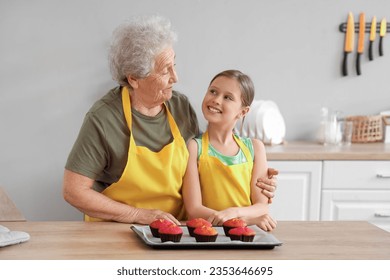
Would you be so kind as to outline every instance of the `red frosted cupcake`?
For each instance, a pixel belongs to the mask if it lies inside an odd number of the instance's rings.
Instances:
[[[195,238],[197,242],[215,242],[217,238],[218,234],[218,233],[215,228],[214,228],[210,226],[203,226],[195,228],[195,229],[193,233]]]
[[[247,226],[246,222],[238,218],[233,218],[224,222],[223,225],[224,231],[226,236],[229,236],[229,230],[233,228],[239,227],[243,227]]]
[[[156,237],[160,237],[159,233],[158,232],[160,227],[169,225],[173,224],[172,222],[164,219],[158,219],[149,224],[149,226],[153,236]]]
[[[211,227],[212,225],[211,223],[202,218],[195,218],[190,220],[186,223],[189,233],[190,236],[194,237],[194,235],[193,233],[195,229],[199,227],[206,226]]]
[[[233,240],[239,240],[245,242],[253,242],[254,238],[256,234],[251,228],[245,227],[238,227],[230,229],[228,233],[232,241]]]
[[[169,224],[171,225],[168,225],[160,227],[159,232],[158,230],[162,242],[172,241],[173,242],[180,242],[183,232],[182,228],[174,224]]]

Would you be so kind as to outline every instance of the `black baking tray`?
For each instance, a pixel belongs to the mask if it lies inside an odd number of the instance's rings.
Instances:
[[[196,242],[195,238],[190,236],[186,226],[181,226],[183,230],[183,235],[180,242],[161,242],[160,238],[153,237],[151,232],[149,226],[132,225],[131,228],[145,244],[155,249],[272,249],[276,246],[282,245],[282,243],[273,235],[262,230],[256,226],[248,226],[256,232],[256,235],[253,242],[231,241],[229,237],[226,236],[222,227],[213,227],[218,231],[218,236],[216,242]]]

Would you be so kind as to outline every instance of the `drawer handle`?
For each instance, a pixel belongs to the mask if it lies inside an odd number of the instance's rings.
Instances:
[[[379,178],[390,178],[390,174],[377,174],[376,177]]]
[[[377,212],[373,215],[376,217],[385,218],[390,217],[390,212]]]

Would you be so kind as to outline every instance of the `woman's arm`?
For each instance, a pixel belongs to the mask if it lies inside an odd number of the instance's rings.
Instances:
[[[187,145],[189,153],[189,158],[186,172],[183,179],[183,199],[187,214],[189,219],[196,218],[202,218],[206,219],[216,211],[206,207],[202,205],[202,199],[198,168],[197,160],[198,154],[198,147],[197,142],[193,139],[188,141]]]
[[[132,223],[149,224],[154,220],[160,218],[168,219],[177,224],[180,223],[171,214],[155,209],[147,209],[137,208],[115,201],[100,193],[92,189],[94,182],[94,180],[79,174],[65,169],[63,184],[63,196],[66,201],[81,211],[89,216],[106,220],[109,220],[126,223]]]
[[[262,189],[263,194],[267,196],[269,200],[268,201],[269,204],[271,204],[275,195],[275,193],[277,185],[277,180],[278,170],[272,168],[268,168],[267,176],[262,178],[258,178],[256,184],[260,189]]]

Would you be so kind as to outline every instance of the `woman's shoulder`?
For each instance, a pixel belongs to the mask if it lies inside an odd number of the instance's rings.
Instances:
[[[188,97],[184,94],[180,92],[173,90],[172,92],[172,96],[170,100],[166,102],[169,107],[175,107],[179,105],[184,106],[182,105],[189,106],[190,106],[190,103]]]
[[[189,102],[188,97],[181,93],[176,91],[173,91],[171,99],[166,102],[167,106],[172,114],[179,128],[184,139],[187,141],[199,133],[199,127],[197,117],[195,111]]]
[[[121,100],[121,87],[118,86],[109,90],[108,92],[94,103],[88,112],[89,114],[98,115],[103,114],[103,115],[107,114],[107,110],[108,111],[119,113],[123,112],[123,110]]]

